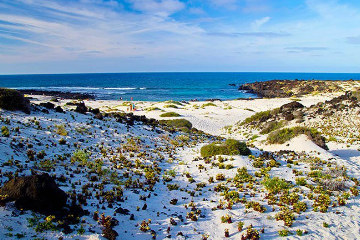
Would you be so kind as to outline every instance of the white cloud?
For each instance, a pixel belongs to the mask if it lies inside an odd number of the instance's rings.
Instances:
[[[265,24],[270,21],[271,18],[269,17],[263,17],[263,18],[255,20],[252,24],[251,24],[254,31],[260,30],[258,29],[260,28]]]
[[[20,62],[35,61],[47,59],[79,59],[90,53],[96,53],[97,57],[128,57],[158,54],[186,48],[181,42],[181,38],[192,36],[202,32],[201,28],[172,20],[167,15],[184,7],[175,0],[148,3],[141,8],[149,14],[138,14],[113,10],[120,5],[113,4],[97,7],[98,0],[80,0],[87,3],[70,4],[66,6],[61,4],[61,0],[52,2],[36,0],[28,1],[26,7],[32,10],[41,9],[43,15],[52,17],[45,17],[41,15],[28,13],[20,15],[13,12],[9,13],[0,11],[0,21],[5,22],[0,24],[0,45],[5,38],[14,42],[5,44],[10,51],[0,51],[0,62],[18,61]],[[160,7],[161,11],[160,15],[156,6]],[[38,50],[40,45],[42,49]],[[23,47],[26,47],[26,52]]]

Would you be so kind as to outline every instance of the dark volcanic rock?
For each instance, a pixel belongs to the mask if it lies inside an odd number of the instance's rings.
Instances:
[[[0,190],[0,195],[6,196],[3,202],[15,201],[16,207],[20,209],[28,209],[36,211],[42,213],[51,213],[59,210],[66,205],[67,197],[66,193],[58,187],[53,178],[52,178],[47,174],[42,175],[36,175],[21,177],[16,177],[7,182]]]
[[[49,91],[35,90],[29,89],[31,90],[25,89],[27,90],[20,90],[18,91],[24,94],[35,95],[41,95],[52,96],[60,98],[69,99],[82,99],[80,100],[87,99],[95,99],[95,96],[90,94],[82,93],[76,93],[57,91]]]
[[[301,103],[294,101],[292,102],[291,102],[287,104],[285,104],[280,107],[280,109],[282,112],[285,111],[292,111],[302,108],[304,108],[304,104],[303,106]]]
[[[87,107],[86,107],[84,102],[79,102],[81,103],[78,103],[76,108],[75,111],[79,113],[85,114],[88,110]]]
[[[55,111],[60,113],[64,113],[64,110],[59,106],[58,105],[55,109]]]
[[[26,98],[18,91],[13,89],[1,88],[0,89],[0,108],[7,110],[13,111],[20,110],[26,113],[30,113],[30,101]]]
[[[50,102],[45,102],[47,103],[40,103],[40,106],[44,107],[48,109],[54,109],[55,105],[54,104]]]

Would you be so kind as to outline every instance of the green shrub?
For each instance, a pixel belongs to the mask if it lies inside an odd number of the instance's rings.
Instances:
[[[281,230],[278,231],[279,235],[279,236],[284,237],[288,236],[292,234],[289,230],[285,229]]]
[[[178,190],[180,186],[177,184],[167,184],[167,189],[168,187],[169,191],[176,190]]]
[[[57,125],[55,126],[56,128],[56,133],[62,136],[67,136],[68,134],[68,132],[66,130],[64,125]]]
[[[177,117],[182,116],[180,114],[173,112],[166,112],[168,113],[164,113],[159,116],[161,117]]]
[[[9,130],[7,126],[2,126],[1,131],[1,132],[4,137],[9,137],[10,135],[10,134]]]
[[[286,128],[278,130],[269,134],[267,139],[268,143],[273,144],[282,144],[301,134],[305,134],[306,135],[319,146],[327,150],[327,146],[325,144],[325,138],[321,136],[321,135],[316,129],[312,128],[302,127],[298,126],[296,127],[290,128]]]
[[[13,89],[1,88],[0,89],[0,108],[7,110],[14,111],[19,110],[23,111],[27,113],[30,113],[30,104],[29,100],[24,97],[20,92]]]
[[[266,111],[258,112],[251,116],[245,119],[241,124],[241,125],[253,123],[258,122],[264,122],[271,118],[272,116],[279,112],[280,109],[278,108],[275,109]]]
[[[302,177],[297,178],[295,180],[297,185],[304,186],[307,184],[306,178]]]
[[[166,105],[162,106],[165,108],[177,108],[179,107],[173,104],[168,104]]]
[[[272,122],[267,123],[264,128],[260,133],[263,134],[267,134],[274,131],[279,129],[283,127],[285,125],[285,121],[279,121],[281,122],[274,121],[270,121]]]
[[[222,144],[212,143],[208,145],[203,146],[201,149],[201,156],[203,157],[207,157],[219,155],[247,155],[251,154],[251,151],[247,148],[246,143],[237,141],[237,140],[232,139],[228,139]]]
[[[285,226],[291,227],[295,219],[295,215],[294,214],[290,209],[286,207],[282,207],[280,212],[275,215],[275,218],[277,221],[281,220],[283,221]]]
[[[144,110],[148,111],[152,111],[161,110],[160,108],[156,107],[149,107]]]
[[[72,163],[79,162],[80,164],[85,166],[87,163],[89,159],[89,157],[87,153],[82,150],[78,150],[74,152],[71,158],[71,161]]]
[[[210,106],[215,106],[216,108],[217,105],[211,102],[210,103],[206,103],[201,106],[201,108],[204,108]]]
[[[272,178],[267,178],[262,181],[262,183],[267,190],[272,193],[276,194],[283,190],[289,189],[290,188],[290,184],[283,179],[277,178],[279,177],[276,177]]]
[[[192,126],[191,122],[185,119],[174,119],[172,120],[161,120],[160,123],[166,125],[170,127],[173,127],[179,129],[186,129],[190,130],[192,127]]]

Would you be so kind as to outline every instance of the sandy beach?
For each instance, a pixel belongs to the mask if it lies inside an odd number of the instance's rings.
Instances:
[[[205,133],[174,131],[168,129],[135,121],[135,125],[129,125],[113,118],[111,114],[129,114],[128,102],[121,101],[87,100],[82,101],[88,109],[99,109],[102,117],[89,112],[84,114],[75,112],[77,101],[60,99],[47,109],[39,105],[51,101],[51,96],[29,96],[36,109],[29,115],[19,112],[1,111],[2,126],[9,126],[10,137],[1,137],[1,149],[3,156],[2,183],[6,182],[10,173],[24,175],[31,171],[46,172],[58,179],[65,178],[58,184],[63,191],[76,193],[80,206],[88,213],[79,215],[80,223],[69,225],[72,230],[66,234],[62,231],[44,227],[46,223],[56,229],[57,224],[43,219],[43,215],[17,210],[11,202],[1,207],[0,218],[2,223],[0,232],[3,237],[18,233],[27,238],[34,235],[48,239],[93,239],[112,238],[104,233],[105,226],[102,218],[116,219],[110,229],[118,234],[119,239],[222,239],[229,233],[229,239],[249,238],[278,239],[283,235],[290,239],[356,239],[359,234],[359,198],[356,191],[357,181],[360,175],[359,131],[339,116],[345,112],[355,126],[359,126],[358,105],[351,105],[347,98],[340,101],[347,106],[331,115],[319,114],[311,118],[311,112],[321,104],[323,109],[344,93],[334,93],[307,95],[302,97],[200,102],[134,102],[136,109],[132,114],[160,120],[186,119],[197,129]],[[263,134],[265,125],[251,125],[257,115],[268,111],[270,120],[261,120],[261,124],[276,119],[280,122],[286,106],[300,106],[303,112],[303,120],[295,119],[288,121],[281,129],[318,123],[323,126],[330,120],[335,129],[316,128],[323,134],[327,149],[320,145],[313,135],[304,131],[283,143],[269,144],[269,134]],[[213,157],[201,157],[202,147],[220,137],[245,141],[251,150],[251,155],[221,155]],[[351,137],[341,136],[339,131],[350,131],[355,130]],[[79,151],[85,154],[86,159],[74,160]],[[284,184],[284,190],[271,189],[278,184]],[[62,113],[52,110],[59,105],[66,113]],[[178,117],[164,117],[160,115],[170,112]],[[283,181],[270,186],[265,181]],[[301,110],[293,108],[294,113]],[[249,175],[252,180],[246,180]]]

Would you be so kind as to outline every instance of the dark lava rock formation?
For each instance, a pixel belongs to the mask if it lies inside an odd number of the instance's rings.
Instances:
[[[26,113],[30,113],[30,101],[22,94],[18,91],[13,89],[1,88],[0,89],[0,108],[7,110],[14,111],[18,110],[22,111]]]
[[[0,194],[2,197],[2,204],[11,201],[15,201],[16,208],[23,209],[27,209],[35,211],[42,213],[50,213],[55,212],[62,209],[66,205],[67,197],[66,193],[59,188],[53,178],[46,174],[40,175],[34,175],[22,177],[16,177],[7,182],[0,190]]]

